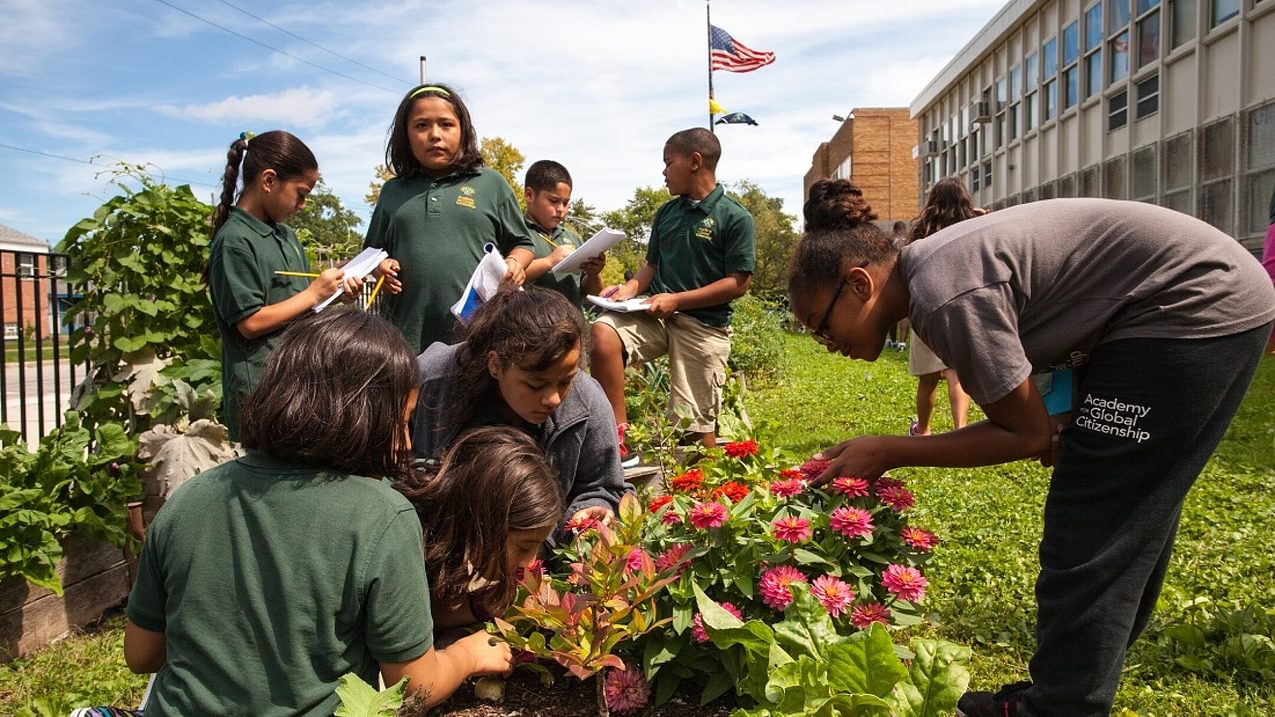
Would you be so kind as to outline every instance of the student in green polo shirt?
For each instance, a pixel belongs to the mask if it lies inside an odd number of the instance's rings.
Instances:
[[[532,235],[511,188],[498,173],[483,166],[476,133],[467,108],[459,94],[447,85],[435,84],[416,87],[403,98],[395,114],[386,151],[387,165],[396,176],[383,185],[368,230],[364,246],[386,249],[391,258],[381,265],[395,280],[387,282],[393,292],[401,282],[401,292],[387,297],[388,318],[399,327],[415,353],[437,341],[452,342],[456,323],[449,308],[458,301],[490,242],[507,259],[506,281],[519,286],[534,256]]]
[[[592,376],[603,386],[616,418],[622,442],[627,419],[624,401],[624,368],[669,354],[671,386],[669,414],[676,421],[676,408],[683,407],[691,411],[690,435],[708,447],[716,445],[716,422],[730,349],[731,302],[747,292],[755,262],[754,218],[717,183],[715,171],[722,150],[716,136],[707,129],[695,128],[675,133],[665,144],[663,155],[665,184],[676,198],[662,205],[653,221],[645,265],[633,279],[602,292],[618,302],[650,292],[647,312],[605,313],[593,326]]]
[[[261,378],[267,357],[288,323],[343,288],[343,271],[331,268],[312,278],[277,272],[310,273],[309,261],[293,230],[283,223],[303,207],[318,178],[318,163],[309,148],[290,132],[277,130],[255,135],[246,132],[230,145],[223,180],[223,191],[214,216],[210,257],[206,275],[222,343],[222,420],[228,428],[231,440],[238,440],[239,406]],[[242,166],[243,189],[236,200],[235,193]]]
[[[582,244],[579,236],[562,223],[569,211],[572,189],[571,176],[564,166],[552,160],[538,160],[528,169],[524,184],[528,222],[534,231],[536,258],[526,270],[527,280],[545,288],[560,292],[576,305],[582,305],[583,295],[598,294],[602,288],[600,273],[605,265],[605,253],[583,263],[580,272],[556,274],[549,270]]]
[[[146,715],[252,715],[256,717],[328,717],[340,706],[335,690],[342,675],[352,673],[371,685],[409,679],[408,690],[422,695],[428,707],[441,702],[472,674],[509,672],[512,658],[509,645],[480,631],[440,649],[435,646],[420,522],[410,502],[382,478],[406,478],[412,470],[407,420],[416,403],[418,377],[412,354],[397,329],[383,319],[358,309],[334,308],[290,326],[269,359],[261,382],[244,404],[242,433],[247,455],[199,474],[171,495],[148,529],[128,603],[124,642],[124,660],[135,673],[156,673]]]

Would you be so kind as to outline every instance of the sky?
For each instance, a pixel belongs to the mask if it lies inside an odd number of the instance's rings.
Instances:
[[[562,162],[573,175],[575,195],[601,211],[621,208],[639,186],[661,186],[662,144],[674,131],[707,124],[707,56],[704,0],[444,0],[269,2],[245,0],[0,0],[0,222],[55,245],[70,227],[116,193],[108,169],[116,160],[145,165],[172,184],[190,183],[197,196],[212,203],[230,143],[243,131],[290,130],[312,148],[328,187],[366,221],[372,209],[363,202],[376,165],[384,162],[386,131],[400,99],[420,78],[420,56],[427,56],[427,80],[451,84],[463,93],[480,137],[502,137],[532,161],[547,158]],[[775,63],[750,73],[713,72],[716,99],[727,110],[749,113],[760,125],[718,125],[723,151],[717,179],[728,184],[747,179],[784,200],[785,212],[800,214],[803,177],[818,146],[839,128],[831,116],[859,107],[906,106],[999,9],[1004,0],[713,0],[712,21],[751,49],[776,53]]]

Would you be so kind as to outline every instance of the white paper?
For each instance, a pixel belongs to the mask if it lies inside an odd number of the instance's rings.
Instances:
[[[649,297],[643,297],[633,298],[623,301],[616,301],[596,295],[589,295],[585,298],[593,304],[603,309],[613,311],[625,313],[643,311],[649,310]]]
[[[451,312],[461,323],[466,323],[479,306],[497,292],[501,283],[508,272],[508,267],[504,259],[494,244],[488,243],[483,246],[485,254],[472,274],[466,287],[460,298],[451,308]]]
[[[356,278],[363,279],[373,272],[381,262],[389,256],[385,250],[370,247],[365,249],[341,267],[345,278]],[[330,297],[314,307],[313,311],[318,312],[325,308],[344,293],[343,289],[337,291]]]
[[[568,272],[579,271],[581,265],[591,259],[601,255],[625,237],[625,233],[609,228],[603,228],[596,233],[587,241],[552,268],[552,272]]]

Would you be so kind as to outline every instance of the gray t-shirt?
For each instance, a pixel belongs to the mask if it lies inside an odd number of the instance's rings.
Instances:
[[[1113,340],[1131,338],[1206,338],[1230,335],[1260,326],[1275,318],[1275,290],[1259,264],[1236,240],[1196,218],[1145,203],[1099,199],[1054,199],[1014,207],[959,223],[903,248],[899,262],[910,292],[910,314],[914,331],[959,375],[963,386],[980,405],[1000,400],[1031,374],[1084,364],[1095,347]]]

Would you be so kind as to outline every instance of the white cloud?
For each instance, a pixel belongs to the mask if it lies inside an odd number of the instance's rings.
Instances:
[[[213,102],[180,106],[170,105],[160,105],[155,108],[157,112],[169,116],[206,123],[229,124],[267,124],[285,126],[312,127],[322,126],[331,121],[338,104],[334,93],[326,90],[313,90],[307,87],[298,87],[274,93],[227,97]]]

